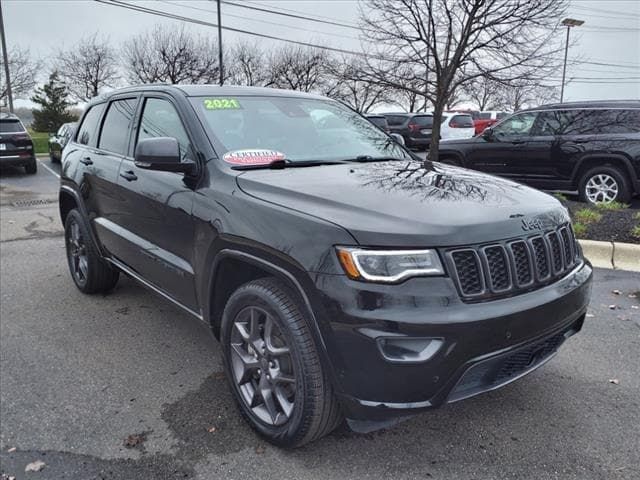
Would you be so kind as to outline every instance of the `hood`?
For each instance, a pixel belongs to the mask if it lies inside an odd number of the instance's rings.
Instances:
[[[406,247],[451,246],[502,240],[546,229],[569,220],[566,209],[553,197],[523,185],[496,177],[456,167],[412,161],[392,161],[375,163],[331,165],[274,170],[268,169],[241,172],[237,178],[238,186],[247,194],[272,203],[312,215],[339,225],[348,230],[361,245]]]

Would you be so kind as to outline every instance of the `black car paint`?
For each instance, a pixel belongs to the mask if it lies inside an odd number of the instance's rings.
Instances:
[[[439,160],[456,164],[468,168],[506,177],[541,189],[577,191],[581,175],[587,168],[599,165],[611,164],[620,168],[627,176],[635,193],[640,194],[640,134],[578,134],[542,135],[539,129],[539,122],[534,123],[531,134],[500,139],[491,134],[491,130],[510,117],[507,117],[486,132],[471,139],[459,140],[448,140],[440,143]],[[634,101],[619,102],[595,102],[573,103],[543,106],[536,109],[522,110],[516,114],[531,112],[535,113],[562,110],[581,110],[613,108],[618,109],[640,109],[640,102]]]
[[[4,144],[4,149],[0,150],[0,165],[5,166],[26,166],[30,164],[34,164],[36,161],[34,146],[31,137],[17,117],[13,115],[3,114],[0,117],[0,143]],[[4,122],[16,123],[20,125],[21,131],[12,131],[8,128],[3,128]]]
[[[62,155],[62,151],[73,135],[75,131],[76,123],[66,123],[56,132],[50,135],[48,142],[48,146],[50,158],[60,162]]]
[[[381,113],[387,120],[390,133],[395,133],[400,135],[404,138],[405,144],[408,148],[423,149],[428,149],[431,141],[431,126],[425,125],[423,128],[413,129],[409,126],[416,117],[422,118],[427,117],[432,117],[432,115],[423,113]],[[402,122],[393,122],[389,121],[392,117],[399,118],[403,118]],[[425,130],[424,134],[421,130]]]
[[[60,201],[61,217],[76,205],[90,222],[95,241],[106,259],[211,326],[217,337],[221,305],[218,298],[240,269],[280,277],[298,293],[306,309],[313,337],[347,416],[358,429],[357,421],[382,420],[443,404],[467,366],[487,356],[512,350],[557,331],[579,331],[588,304],[592,272],[586,260],[557,282],[534,291],[484,303],[463,303],[450,276],[412,278],[396,285],[368,283],[348,279],[336,258],[334,245],[398,248],[441,248],[522,236],[526,218],[535,229],[537,218],[557,223],[568,219],[566,210],[552,197],[510,181],[444,165],[408,161],[326,166],[292,169],[238,171],[221,161],[214,148],[215,137],[189,103],[188,96],[303,95],[298,93],[264,89],[240,89],[203,86],[150,86],[122,90],[92,101],[91,106],[115,99],[152,96],[168,99],[177,109],[193,144],[198,171],[192,175],[142,170],[133,163],[134,141],[141,112],[140,101],[129,134],[127,154],[120,157],[71,141],[63,155]],[[442,336],[446,343],[439,353],[425,364],[399,365],[387,362],[377,349],[377,335]]]

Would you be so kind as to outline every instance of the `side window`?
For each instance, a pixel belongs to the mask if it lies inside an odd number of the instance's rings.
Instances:
[[[526,113],[515,114],[494,127],[494,133],[497,137],[518,136],[526,136],[530,134],[532,127],[537,115],[537,112],[524,112]]]
[[[136,99],[125,99],[112,101],[109,106],[103,123],[98,146],[99,148],[116,154],[125,155],[129,138],[129,128],[135,112],[136,104]]]
[[[98,124],[106,104],[100,104],[92,107],[90,109],[85,116],[78,131],[77,142],[84,145],[95,146],[97,134]]]
[[[145,102],[144,108],[140,124],[137,141],[148,138],[161,137],[171,137],[176,138],[180,146],[181,156],[183,160],[190,156],[190,144],[188,136],[177,112],[174,107],[168,100],[153,98],[148,98]]]
[[[609,109],[598,111],[596,125],[596,134],[625,134],[640,133],[640,109]]]

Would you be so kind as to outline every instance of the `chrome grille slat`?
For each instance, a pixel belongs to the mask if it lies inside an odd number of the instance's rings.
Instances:
[[[454,279],[463,299],[471,301],[481,298],[490,298],[521,293],[546,285],[567,273],[579,262],[579,251],[576,246],[573,230],[569,224],[565,224],[544,233],[482,245],[457,248],[446,252],[446,256],[452,269]]]

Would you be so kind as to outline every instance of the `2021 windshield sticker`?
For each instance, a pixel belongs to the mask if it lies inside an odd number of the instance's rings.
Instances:
[[[283,160],[287,157],[281,152],[264,149],[245,149],[243,150],[237,150],[228,152],[223,155],[223,160],[228,163],[236,165],[267,165],[278,160]]]
[[[234,98],[208,98],[204,99],[204,103],[205,109],[210,110],[240,109],[242,108],[238,100]]]

